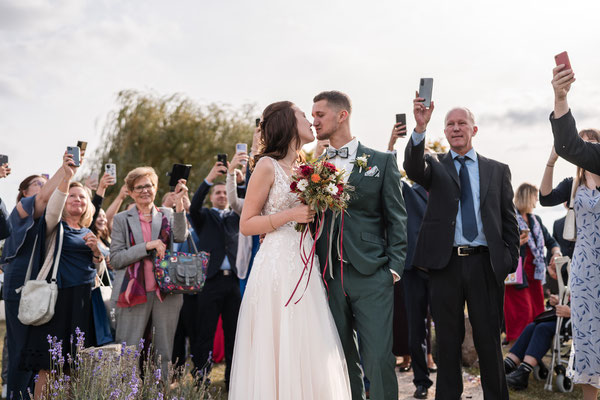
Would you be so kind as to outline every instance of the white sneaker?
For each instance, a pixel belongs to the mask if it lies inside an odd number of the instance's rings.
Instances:
[[[5,384],[3,385],[2,386],[2,398],[6,399],[7,395],[7,385]]]

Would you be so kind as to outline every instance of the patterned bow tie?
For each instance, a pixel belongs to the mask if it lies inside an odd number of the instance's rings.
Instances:
[[[328,147],[327,150],[327,158],[331,159],[337,156],[341,158],[348,158],[349,152],[347,147],[340,148],[339,150],[334,149],[336,148]]]

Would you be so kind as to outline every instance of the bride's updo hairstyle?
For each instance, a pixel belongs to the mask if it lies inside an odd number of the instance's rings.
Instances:
[[[293,107],[294,103],[287,101],[283,101],[270,104],[265,109],[262,115],[262,119],[259,126],[261,133],[258,153],[254,158],[254,166],[263,156],[268,156],[276,160],[283,159],[289,150],[290,144],[295,143],[297,147],[300,143],[300,139],[297,127],[297,121]]]

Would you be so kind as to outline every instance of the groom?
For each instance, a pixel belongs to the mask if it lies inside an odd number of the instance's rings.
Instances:
[[[395,369],[395,359],[392,354],[393,310],[393,284],[399,280],[403,270],[406,250],[406,212],[401,191],[400,174],[393,154],[379,152],[366,147],[351,135],[349,121],[351,113],[351,102],[346,94],[336,91],[326,91],[315,96],[312,113],[318,140],[328,139],[330,143],[326,156],[338,169],[347,171],[347,183],[355,188],[342,224],[340,215],[333,222],[331,213],[327,214],[323,233],[317,243],[317,252],[322,270],[327,265],[325,276],[329,291],[329,303],[345,353],[350,379],[353,400],[366,399],[360,363],[362,359],[366,375],[370,382],[370,398],[374,400],[395,400],[399,397]],[[332,240],[327,240],[333,223]],[[357,332],[360,340],[360,355],[358,350]],[[338,246],[338,238],[343,240]]]

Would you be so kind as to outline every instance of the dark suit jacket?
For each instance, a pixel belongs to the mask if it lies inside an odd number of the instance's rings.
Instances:
[[[237,276],[236,263],[237,247],[240,217],[233,211],[229,210],[225,211],[222,219],[218,212],[210,208],[203,207],[204,200],[212,187],[203,181],[192,199],[189,212],[193,227],[198,236],[199,242],[198,250],[202,251],[206,251],[210,253],[210,259],[207,274],[207,278],[211,278],[217,274],[223,262],[225,255],[227,255],[232,270]]]
[[[393,154],[376,151],[359,143],[356,156],[368,155],[367,168],[354,167],[347,183],[355,188],[344,217],[343,238],[343,246],[344,260],[349,261],[362,275],[372,275],[382,267],[390,268],[401,276],[404,266],[406,247],[406,212],[400,186],[401,177]],[[316,252],[322,269],[326,265],[328,245],[327,233],[323,233],[317,241]],[[331,212],[326,213],[324,232],[329,231],[331,223]],[[339,215],[334,224],[334,238],[338,237],[341,219]],[[372,176],[366,176],[368,169],[377,166],[379,172]]]
[[[6,207],[3,201],[0,198],[0,240],[5,239],[10,236],[11,232],[11,225],[9,219],[9,215],[7,211]]]
[[[586,142],[579,137],[574,118],[570,110],[565,115],[555,120],[552,113],[550,117],[554,139],[554,143],[557,154],[566,160],[586,170],[596,174],[600,174],[600,144]]]
[[[450,152],[436,157],[424,157],[424,141],[413,147],[413,141],[409,138],[405,153],[404,167],[409,178],[423,186],[429,193],[428,204],[416,246],[413,264],[432,270],[445,268],[449,262],[453,249],[456,217],[460,198],[460,181]],[[519,233],[513,201],[513,194],[510,171],[507,165],[484,157],[478,154],[480,185],[480,207],[483,229],[489,249],[491,264],[498,283],[502,284],[508,273],[516,269],[519,246]]]
[[[402,184],[402,192],[405,203],[407,215],[407,249],[405,265],[405,270],[411,270],[413,267],[413,259],[419,232],[426,211],[428,196],[427,191],[420,185],[416,183],[411,186],[407,183],[403,181]]]

